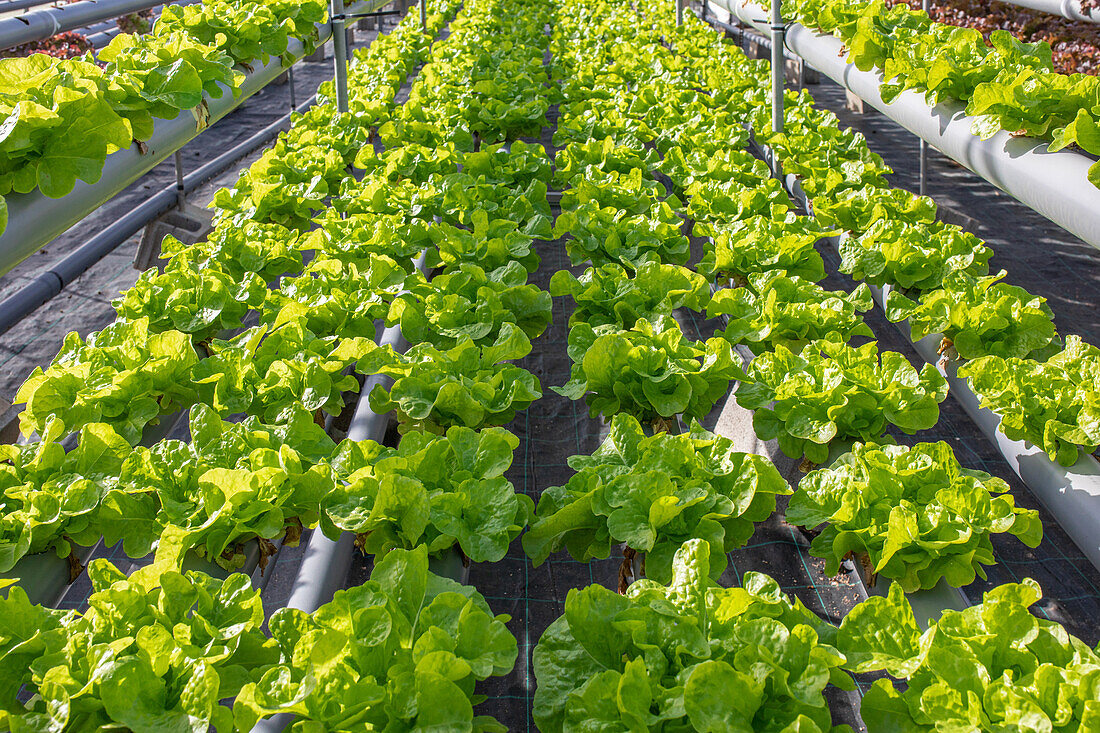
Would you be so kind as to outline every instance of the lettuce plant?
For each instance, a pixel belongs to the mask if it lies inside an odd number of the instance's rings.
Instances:
[[[0,603],[0,613],[10,625],[0,650],[0,693],[4,698],[3,724],[13,730],[77,730],[122,729],[134,731],[181,731],[234,730],[232,711],[220,702],[231,698],[279,659],[277,647],[263,635],[264,615],[259,591],[252,589],[248,576],[235,574],[222,581],[201,573],[167,571],[154,577],[141,571],[129,578],[102,558],[88,566],[93,589],[85,611],[59,611],[30,605],[24,591],[14,587]],[[24,684],[29,696],[25,705],[16,700],[16,695]]]
[[[464,229],[445,224],[430,228],[429,233],[437,252],[429,251],[428,266],[433,267],[441,265],[447,268],[454,268],[464,262],[475,264],[486,270],[491,271],[515,261],[523,265],[527,272],[535,272],[541,260],[532,247],[533,236],[520,230],[514,222],[508,219],[489,219],[485,211],[475,210],[472,215],[473,229]]]
[[[857,236],[866,232],[877,221],[897,221],[912,224],[932,225],[936,220],[937,207],[933,200],[898,188],[868,186],[849,190],[835,196],[823,196],[814,199],[812,203],[814,216],[821,225],[828,228],[847,231]]]
[[[194,366],[191,376],[200,401],[212,407],[220,414],[247,413],[273,423],[288,406],[299,405],[312,412],[322,410],[336,416],[344,407],[344,392],[358,392],[359,384],[355,377],[345,371],[376,346],[369,337],[347,338],[341,340],[334,336],[321,337],[309,330],[303,317],[271,327],[265,325],[250,328],[230,340],[213,340],[210,344],[210,355]]]
[[[745,284],[750,274],[780,270],[807,281],[816,282],[825,278],[824,263],[814,246],[817,241],[830,234],[810,218],[790,215],[773,218],[766,216],[756,216],[728,225],[696,225],[695,234],[712,236],[712,243],[705,250],[696,270],[712,281],[722,278]]]
[[[138,444],[143,429],[161,416],[174,413],[194,402],[195,388],[191,381],[191,372],[200,360],[189,335],[176,331],[154,332],[146,316],[132,321],[118,321],[83,340],[75,331],[67,334],[58,355],[46,370],[36,367],[17,392],[13,403],[26,405],[19,418],[22,433],[43,432],[47,419],[54,416],[63,423],[65,431],[76,431],[91,423],[106,423],[132,444]]]
[[[148,141],[153,132],[154,118],[175,119],[181,111],[195,108],[204,103],[204,95],[220,99],[225,85],[237,96],[243,75],[233,69],[233,60],[220,50],[196,41],[187,33],[175,32],[159,36],[119,34],[97,54],[98,62],[105,64],[104,72],[111,83],[108,95],[115,110],[129,121],[134,139]]]
[[[942,288],[921,293],[919,302],[915,302],[895,290],[891,290],[885,302],[887,319],[896,322],[908,319],[912,339],[917,340],[932,334],[942,334],[964,360],[988,355],[1023,358],[1058,348],[1052,312],[1043,297],[1033,295],[1022,288],[1000,282],[1008,274],[1002,270],[998,275],[975,278],[964,272],[952,272],[944,277]]]
[[[357,545],[365,554],[384,555],[395,548],[410,549],[425,545],[429,554],[441,554],[457,547],[464,557],[475,562],[494,562],[503,558],[510,544],[526,526],[535,506],[530,497],[515,492],[512,484],[503,475],[510,465],[519,439],[502,428],[487,428],[480,432],[454,425],[443,436],[415,430],[403,436],[397,448],[387,448],[370,441],[344,443],[333,461],[341,476],[341,485],[323,501],[324,520],[330,534],[337,536],[341,530],[357,533]]]
[[[314,219],[320,226],[303,237],[300,249],[311,249],[335,259],[348,260],[365,260],[374,255],[386,255],[398,262],[409,272],[413,269],[412,262],[425,249],[434,250],[433,237],[437,228],[429,222],[405,212],[390,214],[361,213],[344,216],[334,210],[328,210]]]
[[[596,268],[589,268],[578,278],[567,270],[559,270],[550,279],[550,292],[552,296],[570,295],[576,304],[568,325],[587,323],[594,327],[611,323],[625,330],[635,324],[639,318],[648,319],[657,315],[671,315],[677,308],[687,308],[699,312],[705,308],[711,297],[709,286],[704,277],[687,268],[675,265],[651,262],[640,266],[633,277],[620,265],[609,263]]]
[[[796,353],[809,342],[832,336],[846,342],[857,336],[873,338],[874,334],[858,314],[873,307],[869,289],[864,283],[851,293],[825,290],[816,284],[778,270],[751,274],[746,287],[720,289],[716,292],[707,309],[708,318],[723,315],[728,317],[727,327],[720,334],[732,344],[746,343],[755,354],[774,349],[775,344],[782,344]]]
[[[244,684],[233,706],[233,722],[238,730],[251,730],[260,719],[282,712],[295,716],[294,729],[340,731],[369,729],[395,731],[436,730],[504,731],[492,717],[474,715],[473,705],[483,698],[474,694],[475,683],[511,672],[518,655],[516,639],[505,625],[509,616],[494,616],[484,598],[475,589],[429,572],[427,550],[422,546],[412,550],[395,549],[375,564],[370,580],[359,586],[336,592],[332,600],[310,615],[291,607],[277,610],[268,623],[280,658],[257,679]]]
[[[400,324],[403,337],[413,344],[427,342],[441,349],[453,348],[465,336],[479,346],[485,346],[495,342],[504,323],[515,323],[531,340],[541,335],[551,321],[551,295],[532,284],[527,283],[527,272],[521,263],[513,261],[491,272],[471,263],[463,263],[429,280],[418,273],[411,276],[405,286],[407,291],[394,298],[386,320],[389,325]]]
[[[428,343],[416,344],[404,354],[395,353],[391,347],[378,348],[358,364],[362,373],[388,375],[395,380],[392,386],[376,385],[369,395],[371,409],[379,413],[396,410],[405,430],[422,428],[436,433],[454,425],[478,429],[488,426],[504,425],[513,419],[517,411],[525,409],[542,395],[538,379],[526,370],[505,362],[525,357],[531,350],[530,341],[515,324],[505,323],[493,345],[479,348],[467,336],[450,350],[440,350]]]
[[[988,261],[992,253],[979,238],[954,226],[937,223],[929,225],[911,224],[903,221],[883,220],[873,224],[861,237],[843,237],[840,244],[841,263],[840,270],[858,280],[863,280],[873,285],[893,285],[904,289],[933,290],[942,287],[945,279],[952,272],[962,271],[976,277],[986,274]]]
[[[24,445],[8,444],[0,446],[0,572],[8,572],[24,556],[53,549],[62,557],[70,556],[72,540],[89,546],[99,540],[94,518],[101,499],[116,483],[124,460],[130,455],[131,445],[106,424],[92,423],[83,427],[77,447],[67,452],[60,442],[62,425],[55,417],[47,419],[40,441]]]
[[[589,730],[596,726],[606,730],[753,731],[757,733],[800,731],[822,733],[835,730],[823,692],[829,683],[852,690],[851,680],[840,668],[845,660],[835,647],[837,630],[782,593],[776,582],[762,573],[746,572],[743,588],[718,588],[710,582],[712,553],[704,540],[690,540],[677,551],[669,585],[643,579],[632,584],[624,596],[597,585],[568,592],[564,613],[547,628],[534,651],[533,662],[537,685],[533,706],[534,722],[543,733]]]
[[[532,180],[525,188],[488,179],[484,176],[474,177],[463,168],[462,172],[443,177],[437,181],[439,193],[439,212],[445,222],[469,228],[477,227],[477,217],[482,214],[490,220],[506,220],[514,223],[519,231],[536,238],[549,239],[551,232],[551,211],[547,196],[547,184],[541,180]]]
[[[536,567],[564,546],[578,562],[607,558],[613,544],[622,543],[636,552],[645,553],[645,576],[661,583],[672,580],[674,554],[686,540],[698,538],[710,543],[711,573],[716,579],[726,567],[725,553],[744,545],[754,532],[756,522],[763,521],[775,511],[775,495],[790,494],[790,487],[765,457],[735,451],[732,441],[704,430],[696,422],[688,434],[674,435],[659,433],[647,437],[640,423],[631,415],[619,414],[612,419],[610,433],[601,447],[590,456],[577,455],[568,460],[576,472],[566,485],[551,487],[542,493],[530,530],[523,537],[523,548]]]
[[[658,202],[645,213],[632,214],[626,209],[615,206],[601,206],[597,201],[586,201],[562,212],[555,221],[554,236],[570,235],[564,247],[574,265],[588,261],[597,266],[614,262],[635,271],[648,261],[684,265],[690,256],[690,240],[681,232],[682,222],[668,201]]]
[[[163,273],[154,268],[143,272],[133,286],[112,303],[120,320],[147,319],[153,332],[176,331],[190,334],[196,343],[201,343],[224,331],[241,327],[246,314],[261,307],[268,294],[267,284],[254,273],[244,274],[238,279],[209,264],[201,267],[182,258],[170,262]]]
[[[318,255],[298,277],[283,281],[281,289],[269,294],[261,313],[261,322],[277,327],[287,322],[301,321],[308,330],[318,334],[330,334],[343,338],[363,337],[373,339],[375,335],[375,321],[386,316],[392,300],[404,285],[407,275],[403,265],[385,255],[370,255],[363,259]]]
[[[727,181],[707,179],[698,180],[687,186],[684,192],[688,202],[684,209],[689,217],[700,222],[730,224],[755,217],[766,217],[781,221],[793,207],[788,195],[780,183],[774,179],[743,181],[738,177]],[[709,232],[703,229],[695,233],[702,235]]]
[[[809,344],[798,355],[779,343],[774,351],[761,354],[748,367],[749,380],[741,385],[736,393],[738,405],[755,411],[753,422],[755,433],[763,440],[778,439],[779,447],[791,458],[803,457],[816,464],[825,463],[831,446],[849,440],[872,441],[882,437],[890,424],[909,434],[934,426],[939,418],[939,405],[947,396],[947,383],[935,368],[925,363],[919,373],[903,355],[890,351],[879,353],[876,341],[854,348],[839,341],[821,340]]]
[[[578,178],[599,177],[603,174],[617,173],[621,175],[630,173],[636,169],[648,173],[656,168],[659,157],[656,151],[639,146],[630,146],[618,143],[612,137],[606,137],[600,140],[570,143],[557,154],[554,179],[557,183],[567,185]]]
[[[660,164],[660,170],[665,173],[682,191],[698,181],[711,181],[720,182],[735,181],[747,186],[757,182],[767,180],[771,175],[766,163],[746,151],[732,147],[709,153],[694,146],[674,146],[666,152]]]
[[[240,567],[245,558],[239,546],[250,539],[270,540],[286,535],[286,544],[294,545],[302,527],[317,523],[321,499],[335,488],[328,460],[336,446],[303,408],[289,409],[279,425],[266,425],[251,417],[240,423],[223,422],[210,408],[197,404],[191,411],[191,443],[165,439],[150,448],[139,447],[125,460],[115,485],[104,497],[94,520],[107,545],[122,541],[126,555],[137,558],[146,556],[170,527],[177,534],[175,564],[177,568],[187,550],[229,569]],[[265,556],[275,549],[261,541]]]
[[[602,415],[608,418],[625,411],[646,422],[665,421],[678,415],[701,420],[729,390],[731,381],[744,378],[739,358],[735,359],[729,342],[721,338],[710,338],[705,343],[686,340],[678,324],[670,316],[657,316],[650,320],[639,319],[631,329],[623,330],[612,324],[594,327],[580,322],[571,328],[568,339],[568,353],[573,363],[569,383],[552,389],[568,398],[578,400],[584,397],[592,416]]]
[[[1037,582],[1027,578],[1021,583],[1004,584],[986,592],[982,603],[960,612],[948,610],[922,634],[914,612],[898,584],[891,587],[887,597],[873,597],[855,607],[843,620],[837,639],[851,669],[862,672],[883,670],[906,683],[906,691],[899,691],[889,679],[877,679],[862,699],[861,716],[870,733],[904,730],[922,733],[950,729],[1013,729],[1085,731],[1100,725],[1100,703],[1095,692],[1100,654],[1066,632],[1059,623],[1032,615],[1028,608],[1043,596]]]
[[[1094,452],[1100,443],[1100,349],[1074,336],[1068,336],[1064,350],[1044,362],[1012,357],[985,356],[961,365],[958,374],[965,378],[979,398],[981,406],[1001,416],[1000,430],[1011,440],[1025,440],[1042,449],[1052,459],[1067,467],[1077,462],[1080,452]]]
[[[963,469],[946,442],[905,447],[895,445],[857,444],[828,468],[809,473],[800,483],[786,510],[786,518],[789,523],[810,528],[829,523],[811,544],[811,554],[826,560],[826,573],[835,574],[844,558],[854,555],[867,568],[872,584],[876,578],[896,580],[906,592],[934,588],[941,578],[953,587],[961,588],[974,581],[976,574],[986,578],[983,566],[995,564],[991,535],[1010,532],[1030,547],[1037,547],[1042,538],[1042,525],[1036,511],[1016,507],[1006,482],[985,472]]]
[[[249,273],[255,273],[265,282],[269,283],[284,275],[299,272],[303,266],[301,241],[297,232],[277,224],[248,221],[238,224],[224,223],[214,228],[203,241],[192,244],[184,244],[170,235],[164,239],[162,245],[162,256],[174,262],[186,262],[199,269],[210,267],[221,270],[237,281],[244,281]]]
[[[107,154],[130,146],[133,136],[129,121],[115,110],[107,96],[108,78],[97,65],[85,61],[56,59],[45,54],[33,54],[27,57],[0,59],[0,116],[5,130],[0,145],[0,197],[12,193],[28,193],[38,188],[46,197],[61,198],[71,193],[77,179],[93,184],[99,180]]]

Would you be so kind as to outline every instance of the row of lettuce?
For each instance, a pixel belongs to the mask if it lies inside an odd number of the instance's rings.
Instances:
[[[75,337],[29,391],[39,410],[26,418],[39,439],[7,456],[5,500],[24,504],[27,519],[58,520],[37,528],[49,546],[80,530],[122,540],[127,553],[139,558],[156,539],[156,560],[128,577],[101,559],[87,568],[94,588],[85,612],[61,612],[32,605],[17,585],[0,602],[8,625],[0,640],[4,663],[0,728],[90,730],[112,725],[135,731],[251,729],[258,720],[278,712],[294,713],[304,727],[321,730],[504,729],[472,712],[474,682],[513,668],[517,641],[476,591],[428,572],[428,554],[461,542],[468,556],[490,560],[498,554],[489,526],[504,516],[501,535],[518,534],[528,509],[501,478],[517,441],[504,430],[452,427],[443,436],[414,426],[416,409],[402,410],[409,430],[397,448],[330,438],[318,416],[340,412],[360,383],[347,369],[360,361],[410,372],[373,398],[408,406],[423,397],[423,355],[435,339],[455,358],[442,382],[483,395],[473,372],[530,348],[525,333],[501,311],[473,307],[484,349],[442,323],[455,297],[478,303],[483,292],[515,305],[529,331],[539,332],[549,319],[549,298],[530,293],[521,263],[532,239],[507,220],[484,220],[486,209],[539,205],[535,182],[550,164],[497,146],[474,152],[460,145],[444,151],[401,142],[403,128],[449,130],[423,117],[445,114],[449,91],[430,70],[469,61],[469,51],[510,30],[490,4],[453,22],[448,43],[428,46],[459,5],[446,1],[433,6],[426,36],[413,16],[357,56],[352,93],[357,112],[344,116],[323,100],[219,198],[217,227],[210,239],[192,247],[174,246],[165,273],[150,272],[118,301],[119,321],[86,340]],[[268,620],[247,575],[234,574],[224,581],[178,568],[189,548],[233,566],[236,543],[252,536],[294,544],[302,526],[319,523],[326,532],[363,529],[373,551],[394,548],[376,563],[370,582],[343,592],[313,614],[283,608]],[[419,208],[401,200],[437,172],[466,178],[489,202],[468,230],[469,206],[425,185],[436,206]],[[374,345],[375,319],[417,320],[425,335],[406,358]],[[130,447],[175,410],[189,407],[192,441]],[[414,85],[409,104],[399,109],[372,101],[393,96],[412,67],[431,60]],[[430,281],[414,269],[414,258],[425,249],[442,274]],[[51,409],[41,397],[68,380],[80,383]],[[518,408],[538,395],[537,380],[525,375],[531,396],[513,395]],[[59,440],[77,430],[79,446],[66,454]],[[532,199],[507,184],[530,181]],[[347,166],[355,161],[368,172],[358,181]],[[487,273],[475,265],[495,259],[503,266]],[[382,153],[367,141],[375,136],[388,140]],[[504,503],[519,515],[513,532]],[[222,419],[243,412],[240,423]]]
[[[259,0],[244,2],[209,0],[198,4],[166,6],[149,34],[120,33],[101,51],[66,60],[45,54],[0,59],[0,115],[6,132],[0,142],[0,234],[7,226],[6,195],[38,192],[53,199],[69,195],[78,179],[90,184],[99,181],[108,154],[137,145],[140,150],[153,134],[155,119],[173,120],[184,110],[194,116],[198,130],[205,128],[209,116],[206,99],[219,98],[227,91],[238,96],[245,72],[275,56],[289,62],[291,42],[300,42],[306,54],[314,49],[319,35],[317,25],[327,17],[324,0]]]
[[[611,434],[597,453],[569,460],[576,473],[567,486],[545,490],[522,545],[537,564],[563,546],[579,561],[606,556],[620,542],[626,556],[644,553],[644,579],[628,586],[623,597],[596,586],[569,593],[564,615],[549,628],[535,649],[535,723],[544,731],[589,729],[594,720],[610,729],[832,730],[832,720],[822,692],[828,683],[851,690],[845,671],[884,671],[907,682],[904,693],[882,679],[866,694],[860,711],[869,731],[937,730],[949,722],[988,730],[1025,717],[1082,732],[1097,724],[1097,654],[1050,621],[1039,621],[1026,610],[1041,594],[1033,582],[1000,586],[964,613],[948,612],[922,635],[902,591],[970,583],[994,559],[990,536],[1008,531],[1034,547],[1043,533],[1036,513],[1015,507],[1004,481],[960,466],[947,443],[895,446],[885,433],[891,425],[909,434],[935,425],[947,385],[931,365],[916,371],[904,356],[846,342],[872,334],[857,313],[871,306],[866,286],[851,294],[821,290],[824,267],[814,247],[836,224],[800,216],[762,162],[742,152],[751,128],[805,176],[836,218],[886,219],[890,214],[875,205],[928,209],[931,202],[883,188],[867,190],[885,171],[863,143],[798,97],[786,137],[767,134],[767,73],[692,19],[677,29],[671,4],[653,18],[618,3],[560,2],[552,51],[563,94],[556,175],[565,186],[556,232],[573,236],[566,246],[573,261],[593,264],[583,275],[556,274],[551,292],[575,297],[569,342],[574,377],[561,391],[611,420]],[[897,580],[887,597],[861,603],[837,629],[788,599],[769,577],[749,573],[736,590],[715,587],[730,550],[743,545],[789,487],[766,460],[733,451],[731,443],[694,425],[685,436],[663,432],[677,416],[702,417],[737,378],[737,401],[755,412],[756,433],[812,467],[849,445],[850,453],[802,480],[786,511],[788,521],[808,527],[827,524],[811,548],[835,573],[841,560],[854,555],[875,575]],[[869,238],[859,242],[867,257],[953,272],[969,269],[957,250],[980,241],[923,217],[924,263],[911,251],[901,258]],[[729,317],[721,338],[691,343],[668,315],[677,308]],[[682,267],[689,257],[677,214],[686,214],[696,235],[711,238],[695,273]],[[741,376],[730,358],[730,344],[745,344],[757,355]],[[1016,289],[997,293],[1040,309],[1042,302]],[[734,285],[710,297],[705,277]]]
[[[1100,83],[1093,74],[1055,72],[1050,44],[1021,42],[1004,30],[993,30],[986,39],[979,30],[934,22],[926,12],[901,4],[855,0],[797,0],[785,6],[784,13],[805,26],[836,36],[844,42],[849,61],[864,71],[882,71],[881,97],[888,103],[908,89],[923,94],[931,103],[948,102],[963,103],[967,114],[976,117],[972,132],[986,139],[1001,131],[1034,137],[1050,142],[1052,151],[1072,147],[1093,155],[1099,154],[1097,105],[1100,100]],[[1100,166],[1092,165],[1088,175],[1090,182],[1100,187]]]
[[[563,545],[577,558],[606,557],[618,542],[645,556],[645,576],[621,596],[599,586],[575,591],[535,651],[535,720],[542,730],[575,730],[595,720],[627,729],[831,729],[825,685],[852,686],[847,670],[885,669],[910,682],[904,699],[889,684],[875,685],[863,715],[873,730],[894,730],[903,713],[927,725],[921,689],[973,716],[972,701],[934,659],[963,654],[976,631],[1035,661],[1007,683],[992,661],[970,687],[998,703],[990,716],[1033,712],[1088,727],[1097,656],[1059,628],[1025,613],[1038,594],[1033,584],[1001,587],[980,605],[922,635],[900,592],[863,604],[837,629],[786,598],[767,576],[748,575],[742,588],[718,589],[727,551],[744,544],[789,488],[772,465],[695,426],[686,436],[663,432],[676,416],[703,417],[738,378],[748,406],[778,402],[757,428],[787,434],[783,449],[823,461],[830,441],[882,439],[887,421],[911,431],[934,425],[945,388],[935,372],[845,341],[867,333],[855,313],[867,299],[820,290],[824,267],[812,244],[828,231],[794,209],[764,165],[744,152],[745,126],[767,98],[762,72],[696,22],[676,30],[668,7],[655,21],[614,3],[530,0],[468,7],[434,47],[407,22],[367,50],[352,70],[352,117],[337,117],[328,103],[310,112],[229,190],[219,193],[216,234],[196,247],[169,246],[166,272],[148,274],[119,301],[119,322],[84,341],[73,335],[55,363],[24,386],[24,426],[41,440],[11,454],[10,531],[17,556],[101,535],[136,558],[157,544],[156,562],[127,579],[103,561],[89,568],[96,590],[84,615],[35,608],[14,588],[4,605],[26,625],[7,639],[6,715],[80,730],[114,721],[135,730],[249,728],[262,716],[285,711],[325,730],[502,727],[473,712],[475,682],[513,668],[517,642],[476,592],[428,573],[428,557],[457,549],[472,561],[499,560],[530,520],[523,548],[538,563]],[[867,552],[882,575],[915,587],[970,578],[991,558],[989,534],[1008,530],[1037,542],[1036,517],[1014,508],[996,479],[961,469],[946,445],[900,448],[868,443],[832,469],[812,473],[791,503],[836,502],[833,541],[814,547],[828,558]],[[596,454],[572,458],[575,478],[543,493],[537,509],[504,478],[519,440],[500,427],[542,394],[536,377],[515,365],[549,321],[549,295],[525,282],[539,263],[531,242],[564,233],[571,258],[594,266],[578,278],[557,273],[550,289],[577,302],[568,347],[577,366],[563,392],[612,420],[611,435]],[[189,550],[233,568],[250,537],[294,543],[302,527],[317,524],[332,536],[350,530],[378,560],[371,580],[311,614],[281,609],[263,634],[260,601],[241,575],[224,582],[177,570]],[[328,438],[321,416],[341,414],[360,383],[348,370],[396,379],[367,396],[373,409],[396,411],[404,434],[396,448]],[[670,313],[708,308],[731,316],[725,335],[698,344],[686,339]],[[562,101],[555,173],[541,146],[501,142],[542,128],[550,101]],[[189,408],[192,442],[132,447],[178,411]],[[824,154],[870,161],[866,147],[808,116],[803,133],[833,137]],[[696,272],[686,269],[690,245],[680,228],[684,214],[713,242]],[[373,342],[376,319],[398,324],[413,346],[403,355]],[[836,422],[833,436],[802,435],[798,405],[819,409]],[[814,399],[808,387],[781,398],[783,370],[836,388]],[[394,110],[392,97],[416,62],[428,58],[404,105]],[[552,229],[546,192],[553,179],[563,187],[562,214]],[[752,344],[762,356],[744,371],[731,346]],[[745,283],[711,299],[707,277]],[[557,85],[546,84],[547,22]],[[24,683],[37,694],[26,708],[14,696]],[[77,430],[81,444],[67,455],[59,442]],[[785,349],[790,358],[764,371],[760,365]],[[433,34],[455,7],[430,15]],[[670,196],[653,172],[666,174],[679,195]],[[872,478],[882,497],[862,503]],[[421,251],[431,279],[413,267]],[[916,539],[894,529],[919,523]]]

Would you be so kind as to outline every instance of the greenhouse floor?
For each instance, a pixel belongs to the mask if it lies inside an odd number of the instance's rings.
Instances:
[[[1062,333],[1076,333],[1092,343],[1100,343],[1100,253],[941,156],[932,153],[929,193],[939,202],[976,220],[977,231],[995,251],[991,270],[1008,269],[1010,282],[1047,298]],[[896,435],[899,442],[947,440],[965,467],[985,470],[1009,482],[1018,505],[1039,509],[1046,535],[1040,547],[1032,551],[1011,537],[993,536],[998,565],[989,568],[989,580],[976,582],[965,590],[977,602],[986,588],[1025,577],[1035,578],[1046,592],[1037,609],[1092,646],[1100,639],[1100,575],[1035,500],[956,402],[948,398],[937,426],[916,436]],[[483,710],[515,732],[533,729],[530,713],[534,686],[530,654],[545,628],[562,613],[568,590],[595,583],[615,588],[621,558],[614,551],[608,560],[580,564],[561,552],[536,569],[516,543],[502,562],[472,567],[469,581],[486,597],[495,612],[512,616],[509,627],[519,641],[520,659],[511,675],[489,681],[481,691],[490,697]],[[599,419],[589,418],[582,406],[550,390],[569,379],[566,339],[571,300],[556,298],[552,324],[520,365],[537,375],[545,395],[507,427],[521,439],[508,478],[521,490],[536,499],[548,487],[564,483],[571,474],[567,458],[596,450],[607,430]],[[9,400],[32,367],[49,363],[67,331],[90,332],[112,320],[111,299],[137,279],[131,263],[137,240],[136,236],[52,302],[0,339],[0,396]],[[861,585],[853,576],[825,577],[824,563],[808,555],[809,540],[797,529],[780,520],[781,511],[759,526],[747,546],[731,554],[724,584],[737,584],[746,571],[766,572],[815,612],[837,623],[861,597]],[[838,113],[842,123],[864,132],[870,144],[896,170],[892,184],[916,190],[917,139],[879,114],[855,115],[844,110],[844,91],[829,82],[809,87],[818,102]],[[0,280],[0,298],[10,293],[35,272],[173,178],[171,163],[161,165],[114,201]],[[274,86],[204,135],[184,153],[188,167],[197,166],[286,112],[289,89]],[[787,478],[798,480],[797,464],[753,436],[750,415],[731,400],[716,407],[704,425],[736,440],[740,448],[769,455]],[[264,603],[269,613],[286,602],[308,534],[297,549],[285,548],[265,573]],[[560,241],[537,243],[542,264],[530,281],[545,289],[553,272],[570,266]],[[885,349],[899,351],[918,364],[919,358],[900,332],[875,310],[865,315]],[[297,93],[300,102],[332,71],[330,61],[296,66]],[[857,695],[829,689],[835,722],[860,726]],[[707,338],[716,326],[687,312],[680,318],[687,338]],[[232,169],[198,191],[192,200],[205,204],[216,188],[236,179]],[[358,557],[348,576],[349,584],[364,581],[370,568]],[[852,289],[853,283],[845,276],[829,275],[824,288]],[[87,586],[78,581],[65,604],[78,605]],[[829,270],[835,273],[838,256],[822,249]],[[552,128],[545,128],[542,140],[549,147]]]

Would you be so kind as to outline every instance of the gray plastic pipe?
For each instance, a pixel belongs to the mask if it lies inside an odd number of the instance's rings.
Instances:
[[[312,613],[330,600],[346,581],[354,550],[355,536],[350,532],[342,532],[338,540],[330,540],[318,527],[312,532],[286,607]],[[375,385],[390,386],[393,380],[381,375],[372,375],[365,380],[347,437],[354,441],[371,440],[381,443],[390,419],[389,413],[379,414],[370,409],[368,395]],[[282,713],[259,721],[251,733],[280,733],[296,718],[292,713]],[[409,345],[402,335],[399,324],[385,329],[379,342],[381,346],[390,345],[395,351],[404,352]],[[424,271],[426,254],[421,254],[415,264],[417,269]]]
[[[177,204],[177,187],[173,182],[115,221],[64,258],[40,273],[25,287],[0,302],[0,334],[6,333],[28,315],[57,295],[72,282],[139,231],[151,221]],[[183,178],[184,192],[189,193],[284,130],[290,115],[286,115]],[[308,101],[297,107],[296,111],[304,112],[315,102],[312,96]]]
[[[9,271],[20,262],[100,206],[142,175],[201,133],[192,111],[183,111],[173,120],[157,120],[145,153],[141,153],[135,145],[108,155],[100,178],[94,185],[78,181],[70,194],[60,199],[47,198],[37,191],[26,194],[11,194],[6,197],[9,213],[7,229],[0,236],[0,275]],[[217,99],[206,98],[209,113],[208,124],[212,124],[226,115],[285,71],[279,58],[272,58],[265,64],[257,64],[252,72],[245,76],[239,96],[235,98],[227,87],[219,85],[224,93]],[[287,52],[295,61],[304,55],[304,47],[298,39],[291,39]],[[317,24],[321,44],[330,38],[332,26],[328,23]],[[371,0],[370,7],[377,7],[379,0]]]
[[[39,9],[17,16],[0,19],[0,48],[7,48],[29,42],[48,38],[59,33],[85,27],[98,22],[149,9],[162,4],[164,0],[83,0],[63,6]],[[0,6],[0,11],[7,9]]]
[[[879,95],[880,74],[860,71],[845,61],[846,54],[839,39],[811,31],[797,23],[787,28],[786,44],[791,51],[902,126],[986,180],[1091,245],[1100,249],[1100,190],[1088,181],[1087,172],[1093,161],[1084,155],[1066,151],[1050,152],[1046,143],[1033,138],[1015,137],[1002,130],[986,141],[972,134],[971,125],[976,119],[964,114],[962,104],[942,103],[932,107],[917,92],[905,91],[894,103],[886,104]],[[756,3],[741,4],[738,0],[715,0],[742,21],[768,33],[767,10]]]

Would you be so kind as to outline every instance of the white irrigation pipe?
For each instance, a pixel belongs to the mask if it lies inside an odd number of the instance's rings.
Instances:
[[[202,132],[192,111],[182,111],[175,120],[156,120],[154,130],[143,154],[135,145],[108,155],[100,178],[94,185],[78,181],[70,194],[60,199],[45,198],[38,190],[27,194],[11,194],[6,196],[9,213],[8,226],[0,237],[0,275],[10,271],[13,267],[115,196],[130,184]],[[257,64],[242,82],[240,95],[236,98],[226,86],[219,85],[223,93],[219,99],[206,98],[209,115],[208,125],[222,118],[285,71],[279,58],[272,58],[265,64]],[[295,60],[303,56],[305,50],[301,41],[292,38],[286,52]],[[319,35],[318,43],[323,43],[331,37],[331,24],[317,24]],[[370,0],[355,5],[355,10],[380,7],[386,0]]]
[[[1083,10],[1078,0],[998,0],[1003,3],[1031,9],[1063,17],[1069,20],[1090,23],[1100,23],[1100,14],[1094,15],[1092,10]]]
[[[886,104],[878,93],[882,78],[879,73],[863,72],[845,61],[846,54],[839,39],[812,31],[798,24],[790,24],[786,33],[787,47],[810,64],[905,128],[994,185],[1095,247],[1100,248],[1100,190],[1088,181],[1087,172],[1094,161],[1085,155],[1067,151],[1049,152],[1047,143],[1028,137],[1016,137],[1002,130],[987,140],[982,140],[970,132],[975,118],[965,115],[961,103],[945,103],[930,107],[922,95],[912,91],[903,92],[894,103]],[[754,3],[743,4],[737,0],[716,0],[746,24],[768,33],[767,9]]]

